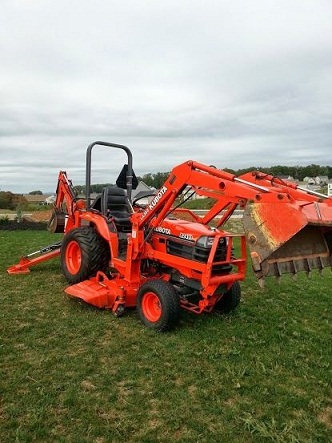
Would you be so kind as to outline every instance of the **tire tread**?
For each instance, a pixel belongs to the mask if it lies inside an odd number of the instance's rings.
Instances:
[[[66,234],[62,244],[61,253],[61,264],[65,277],[70,284],[78,283],[95,275],[99,271],[105,272],[108,267],[110,254],[108,244],[97,232],[93,227],[85,227],[75,228]],[[72,275],[68,270],[66,265],[65,252],[66,246],[71,241],[75,241],[80,245],[82,257],[81,267],[78,273]]]

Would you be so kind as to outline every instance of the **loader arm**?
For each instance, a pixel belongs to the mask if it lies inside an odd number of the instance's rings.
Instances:
[[[284,273],[295,274],[301,270],[309,273],[313,269],[322,269],[332,265],[331,255],[332,247],[332,199],[321,194],[306,190],[296,185],[257,171],[238,177],[225,171],[193,161],[188,161],[174,168],[164,184],[144,211],[133,215],[134,230],[138,232],[145,231],[145,242],[149,239],[154,229],[162,224],[163,220],[172,212],[172,207],[187,186],[196,194],[213,199],[214,203],[204,217],[196,217],[199,222],[206,225],[215,221],[217,227],[221,228],[237,208],[244,209],[242,221],[256,277],[262,282],[265,276],[273,275],[278,277]],[[133,242],[137,241],[136,253],[140,251],[139,235],[134,234]]]

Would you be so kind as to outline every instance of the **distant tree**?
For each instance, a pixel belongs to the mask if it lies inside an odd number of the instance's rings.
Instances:
[[[268,168],[264,168],[257,166],[252,166],[250,167],[236,170],[235,169],[233,173],[236,175],[240,175],[248,173],[248,172],[261,170],[267,173],[269,173],[269,169]]]
[[[151,187],[158,189],[161,187],[168,177],[169,173],[170,172],[159,172],[155,173],[148,173],[144,175],[143,174],[142,180],[145,184]]]
[[[148,173],[143,175],[142,180],[145,184],[151,187],[153,186],[153,175],[152,173]]]
[[[105,187],[110,185],[109,183],[103,184],[92,184],[90,188],[90,191],[94,193],[101,193],[103,189],[104,187],[105,189]]]
[[[321,167],[321,171],[320,175],[324,176],[328,176],[329,178],[331,169],[330,167]]]
[[[226,168],[228,167],[222,169],[224,170],[224,171],[234,175],[235,173],[236,175],[236,171],[234,169]]]
[[[268,167],[261,167],[253,166],[248,168],[240,169],[236,170],[227,168],[223,168],[225,171],[230,172],[236,175],[241,175],[251,171],[258,170],[262,171],[262,172],[276,176],[290,176],[302,182],[305,177],[327,176],[332,179],[332,167],[328,166],[321,166],[313,164],[307,166],[289,166],[279,165]]]
[[[303,181],[303,179],[304,179],[306,175],[305,174],[304,167],[302,166],[298,166],[296,172],[296,177],[293,178],[297,178],[299,181]]]
[[[327,174],[330,180],[331,177],[332,179],[332,167],[328,166],[326,168],[328,172],[328,174]]]
[[[43,195],[42,191],[38,190],[33,191],[29,192],[29,195]]]
[[[83,185],[75,185],[73,188],[75,195],[85,195],[85,186]]]
[[[273,166],[268,169],[270,169],[270,173],[274,176],[287,176],[291,175],[290,172],[290,168],[286,166],[278,165],[277,166]]]
[[[22,208],[23,207],[28,204],[27,200],[21,195],[17,194],[14,194],[8,191],[6,192],[1,191],[0,194],[0,209],[5,209],[14,210],[19,204]]]
[[[12,198],[13,194],[11,192],[7,192],[4,191],[0,192],[0,209],[11,209]]]
[[[163,184],[164,184],[167,179],[169,175],[169,172],[159,172],[154,175],[154,182],[153,187],[157,189],[161,188]]]
[[[105,183],[103,184],[91,184],[90,187],[90,193],[96,193],[98,194],[102,192],[103,188],[110,185],[110,184]],[[75,195],[84,195],[85,197],[86,191],[86,186],[84,185],[75,185],[73,188]]]
[[[305,166],[303,169],[304,178],[305,177],[315,177],[319,175],[320,175],[320,171],[321,167],[319,165],[311,164],[312,165]]]

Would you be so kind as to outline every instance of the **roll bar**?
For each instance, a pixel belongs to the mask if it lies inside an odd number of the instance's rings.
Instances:
[[[125,151],[127,155],[128,161],[128,166],[126,179],[127,197],[131,203],[132,187],[133,176],[132,159],[132,154],[129,148],[123,145],[111,143],[100,141],[95,141],[88,146],[86,154],[86,191],[87,209],[89,209],[91,201],[90,195],[91,179],[91,159],[92,151],[93,147],[97,145],[115,148],[121,149]]]

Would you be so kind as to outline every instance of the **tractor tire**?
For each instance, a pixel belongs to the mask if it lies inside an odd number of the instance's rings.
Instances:
[[[214,309],[219,312],[224,313],[222,314],[227,314],[231,312],[236,309],[240,302],[241,296],[241,289],[240,285],[238,281],[235,281],[230,289],[226,292],[224,294],[221,299],[217,302]]]
[[[85,280],[95,275],[99,271],[105,272],[108,268],[110,257],[109,247],[107,243],[96,231],[93,227],[80,227],[69,231],[65,236],[61,248],[61,265],[63,273],[68,283],[75,284]]]
[[[177,324],[180,312],[180,304],[179,297],[173,286],[168,282],[161,280],[150,280],[143,284],[139,290],[137,298],[137,307],[138,313],[144,325],[159,332],[165,332],[174,328]]]

